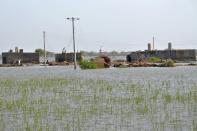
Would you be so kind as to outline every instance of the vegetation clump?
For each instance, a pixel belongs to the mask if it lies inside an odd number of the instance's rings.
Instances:
[[[97,68],[96,64],[92,62],[87,60],[84,60],[79,63],[79,64],[82,70],[83,69],[96,69]]]
[[[149,59],[148,57],[148,62],[158,63],[162,61],[160,57],[150,57]]]
[[[45,53],[44,50],[39,48],[40,49],[36,49],[35,52],[36,54],[37,52],[40,56],[44,56]],[[53,52],[47,51],[46,50],[46,55],[49,56],[53,56],[55,54]]]
[[[168,60],[161,62],[163,63],[159,66],[164,67],[175,67],[175,62],[173,60],[169,59]]]

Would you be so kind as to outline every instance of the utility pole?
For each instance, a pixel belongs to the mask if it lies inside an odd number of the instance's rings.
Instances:
[[[102,46],[100,46],[100,51],[99,49],[100,56],[102,53]]]
[[[155,39],[153,35],[153,50],[155,50]]]
[[[77,69],[76,62],[76,56],[75,43],[75,27],[74,22],[77,20],[79,20],[79,18],[71,17],[72,18],[67,18],[67,20],[71,20],[72,22],[73,38],[73,43],[74,57],[74,69],[76,70]]]
[[[43,36],[44,48],[44,64],[46,67],[46,55],[45,42],[45,31],[43,31]]]

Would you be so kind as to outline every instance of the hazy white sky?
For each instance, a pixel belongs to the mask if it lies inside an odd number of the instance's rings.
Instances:
[[[17,46],[24,49],[24,51],[33,51],[37,48],[43,48],[42,31],[46,30],[47,40],[47,49],[56,52],[60,52],[64,46],[68,51],[72,51],[72,33],[71,22],[64,19],[67,17],[80,17],[80,20],[76,22],[76,44],[78,50],[98,51],[100,47],[107,51],[116,50],[120,51],[125,50],[123,51],[143,50],[147,48],[147,43],[152,41],[152,36],[155,35],[156,49],[162,49],[167,48],[167,44],[169,41],[173,43],[173,48],[197,48],[197,0],[0,0],[0,47],[0,52],[8,50]]]

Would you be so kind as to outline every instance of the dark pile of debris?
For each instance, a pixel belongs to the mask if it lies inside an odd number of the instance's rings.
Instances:
[[[126,62],[124,61],[126,60],[114,60],[112,63],[113,67],[125,68],[129,66],[130,65]]]
[[[66,61],[63,62],[48,62],[47,64],[50,66],[60,66],[68,65],[72,64]]]
[[[109,57],[105,56],[101,56],[91,59],[92,62],[96,64],[97,68],[109,68],[111,65],[111,59]]]
[[[16,67],[23,66],[23,64],[0,64],[0,67]]]

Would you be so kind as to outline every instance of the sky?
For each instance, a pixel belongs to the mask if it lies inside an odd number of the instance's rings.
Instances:
[[[178,49],[188,48],[189,49],[197,49],[197,0],[0,0],[0,52],[4,52],[17,47],[22,48],[26,51],[33,51],[37,48],[43,48],[43,39],[42,32],[46,30],[46,49],[55,52],[61,52],[64,46],[68,52],[73,50],[72,41],[72,26],[71,21],[66,20],[67,17],[77,17],[81,19],[75,22],[76,46],[77,50],[94,51],[99,51],[100,47],[104,51],[128,51],[143,50],[147,49],[147,44],[152,42],[152,37],[155,36],[155,49],[166,49],[168,42],[171,42],[173,48]]]

